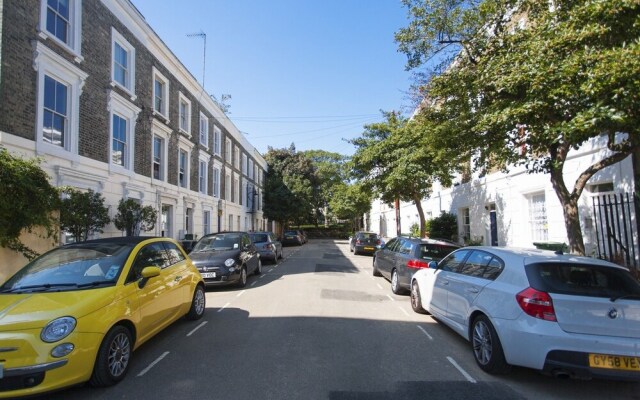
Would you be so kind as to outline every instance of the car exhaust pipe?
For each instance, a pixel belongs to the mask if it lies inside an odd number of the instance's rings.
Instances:
[[[563,369],[556,369],[552,371],[552,375],[556,378],[561,379],[568,379],[571,377],[571,373],[570,372]]]

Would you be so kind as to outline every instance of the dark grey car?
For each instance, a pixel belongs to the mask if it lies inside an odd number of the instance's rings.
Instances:
[[[391,289],[394,294],[405,294],[409,292],[412,275],[421,268],[428,268],[429,261],[439,261],[451,252],[461,247],[450,242],[428,239],[405,237],[400,236],[392,239],[374,254],[373,265],[373,276],[383,276],[391,282]]]
[[[262,266],[259,254],[255,246],[246,232],[223,232],[203,236],[194,247],[189,256],[199,271],[206,285],[210,286],[234,284],[243,288],[246,284],[248,275],[253,273],[257,275],[262,273]]]
[[[380,236],[373,232],[369,232],[359,231],[354,234],[350,241],[350,251],[354,253],[354,255],[363,254],[372,254],[379,249],[382,242]]]
[[[278,259],[282,259],[282,245],[273,232],[251,232],[249,235],[260,254],[261,260],[268,260],[274,263],[276,263]]]

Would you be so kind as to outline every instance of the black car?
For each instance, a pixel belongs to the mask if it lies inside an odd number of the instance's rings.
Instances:
[[[246,232],[223,232],[203,236],[194,247],[189,255],[202,277],[207,286],[235,284],[240,287],[245,287],[248,275],[254,273],[258,276],[262,271],[262,266],[258,251]]]
[[[300,231],[296,230],[286,230],[283,234],[283,236],[281,242],[283,245],[287,245],[291,244],[295,245],[299,245],[299,246],[305,243],[305,241]]]
[[[251,232],[249,235],[260,255],[261,260],[268,260],[274,263],[283,257],[282,252],[282,245],[281,243],[272,232]]]
[[[412,275],[421,268],[429,268],[429,261],[439,261],[451,252],[461,247],[451,242],[429,239],[424,239],[399,236],[390,240],[379,250],[375,252],[373,262],[373,276],[382,276],[391,281],[391,289],[394,294],[404,294],[409,292]]]
[[[355,235],[351,237],[350,244],[350,251],[357,255],[362,253],[371,254],[375,253],[376,249],[377,251],[382,242],[380,237],[377,233],[360,231],[355,233]]]

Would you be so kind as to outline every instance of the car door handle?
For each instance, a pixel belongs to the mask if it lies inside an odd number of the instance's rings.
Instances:
[[[470,287],[472,288],[466,288],[465,291],[470,293],[474,293],[475,294],[479,292],[479,289],[475,287]]]

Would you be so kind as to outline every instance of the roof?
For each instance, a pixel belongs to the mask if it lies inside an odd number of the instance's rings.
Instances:
[[[81,244],[88,244],[95,243],[97,244],[104,243],[131,244],[136,245],[146,240],[153,239],[164,239],[171,240],[170,238],[153,236],[125,236],[121,237],[114,237],[97,239],[74,243],[68,245]]]

